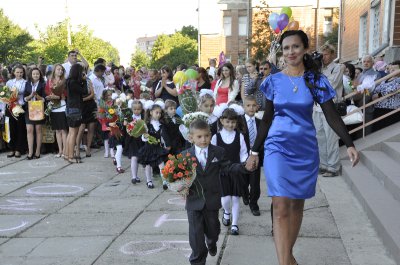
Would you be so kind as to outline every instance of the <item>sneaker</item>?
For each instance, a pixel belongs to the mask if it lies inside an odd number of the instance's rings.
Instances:
[[[322,177],[335,177],[339,175],[337,171],[334,172],[330,171],[326,171],[323,175],[322,173]]]

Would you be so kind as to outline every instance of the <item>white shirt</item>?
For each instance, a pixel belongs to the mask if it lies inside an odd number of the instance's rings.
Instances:
[[[203,148],[199,147],[195,145],[195,154],[197,158],[197,159],[200,163],[204,158],[204,156],[201,152],[203,149],[205,153],[205,158],[207,158],[208,158],[208,146]],[[206,160],[204,164],[206,164],[207,160],[207,159]]]
[[[255,134],[255,138],[257,135],[257,128],[256,123],[255,116],[251,117],[246,114],[245,115],[246,122],[248,127],[249,125],[250,119],[254,120],[253,121],[253,125],[255,126],[253,126]],[[249,130],[251,129],[249,128],[248,128]]]
[[[137,120],[141,120],[141,115],[137,115],[133,114],[132,117],[133,119]]]
[[[14,79],[7,81],[6,85],[9,89],[10,88],[16,87],[18,91],[18,104],[22,106],[22,105],[26,104],[25,103],[23,95],[25,91],[25,88],[26,80],[22,79],[18,80]]]
[[[105,87],[101,79],[97,77],[93,72],[89,77],[89,78],[92,82],[94,90],[96,100],[99,102],[103,92],[105,89]]]
[[[236,131],[228,131],[224,128],[220,131],[221,137],[226,144],[230,144],[234,141],[236,133]],[[244,138],[243,134],[240,133],[240,159],[241,163],[245,162],[247,159],[248,155],[247,148]],[[216,134],[212,137],[211,144],[216,145],[217,145],[217,136]]]
[[[160,122],[156,120],[151,120],[150,123],[152,125],[155,130],[155,131],[159,131],[160,129]],[[142,135],[142,141],[146,142],[147,141],[149,140]],[[161,142],[164,143],[163,139],[161,137]]]
[[[64,67],[65,71],[65,78],[67,79],[69,75],[71,67],[72,67],[72,64],[68,61],[65,63],[61,65]]]

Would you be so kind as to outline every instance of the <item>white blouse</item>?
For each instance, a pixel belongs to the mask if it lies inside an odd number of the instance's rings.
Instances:
[[[247,147],[245,142],[244,137],[242,133],[240,133],[240,159],[241,163],[245,162],[246,161],[248,156]],[[236,131],[227,131],[224,127],[220,132],[222,138],[225,144],[230,144],[234,141],[236,133]],[[212,137],[211,144],[216,145],[217,140],[217,136],[216,134]]]

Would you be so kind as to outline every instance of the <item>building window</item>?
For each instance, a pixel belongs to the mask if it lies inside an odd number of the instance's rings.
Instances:
[[[239,16],[239,36],[247,36],[247,16]]]
[[[226,36],[231,36],[232,20],[232,18],[230,17],[225,17],[223,18],[224,34]]]
[[[246,60],[247,59],[246,54],[239,54],[238,57],[238,65],[244,65]]]
[[[328,34],[332,33],[333,26],[332,21],[332,16],[325,16],[324,19],[323,33],[325,37],[329,35]]]
[[[366,54],[367,54],[367,14],[361,16],[359,26],[360,24],[359,35],[359,57],[361,57]]]
[[[378,3],[378,4],[371,8],[370,24],[369,45],[369,52],[371,53],[380,47],[380,3]]]

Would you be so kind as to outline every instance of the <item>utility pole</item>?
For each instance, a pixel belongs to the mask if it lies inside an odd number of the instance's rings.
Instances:
[[[68,0],[65,0],[65,9],[67,25],[67,38],[68,46],[71,47],[72,45],[71,35],[70,18],[68,12]]]
[[[320,1],[318,0],[316,0],[317,4],[316,6],[315,17],[315,27],[314,25],[315,33],[315,37],[314,35],[315,41],[315,50],[318,50],[319,42],[318,27],[318,23],[319,7]]]
[[[201,43],[200,26],[200,0],[198,0],[198,6],[197,10],[198,14],[198,64],[200,68],[201,65]]]
[[[251,14],[250,9],[252,5],[252,4],[251,0],[248,0],[247,5],[247,42],[246,55],[246,59],[250,58],[249,57],[249,53],[250,37],[250,31],[252,19],[250,17]]]

